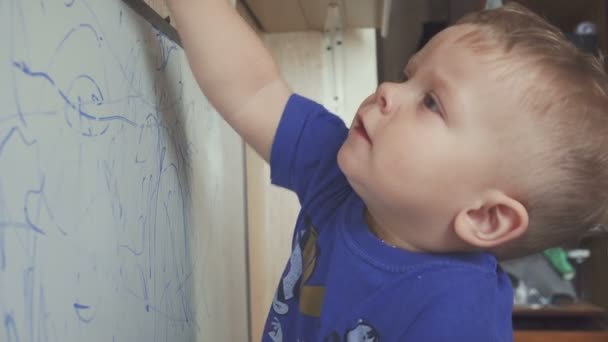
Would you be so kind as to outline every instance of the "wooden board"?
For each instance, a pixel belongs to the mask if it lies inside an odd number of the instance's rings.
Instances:
[[[170,16],[170,12],[166,4],[166,0],[126,0],[129,1],[144,1],[152,8],[162,17],[165,18],[169,16]]]
[[[608,332],[571,332],[549,331],[515,331],[514,336],[514,342],[608,342]]]
[[[403,70],[409,59],[416,51],[420,37],[422,33],[422,26],[425,21],[430,20],[432,16],[431,9],[432,3],[427,0],[410,0],[406,1],[394,1],[392,8],[391,19],[389,23],[388,37],[378,41],[379,49],[378,57],[379,61],[379,77],[380,81],[394,81],[402,77]]]
[[[151,24],[156,29],[166,36],[181,47],[183,47],[181,41],[175,28],[170,23],[169,11],[164,2],[160,4],[156,1],[146,0],[148,1],[140,0],[123,0],[129,7],[145,20]]]
[[[563,317],[578,317],[597,318],[601,318],[605,316],[606,310],[598,306],[586,303],[576,303],[574,304],[556,306],[550,306],[539,308],[532,308],[528,306],[515,305],[513,311],[513,316],[517,318],[542,317],[550,318]]]
[[[320,31],[324,29],[326,20],[328,6],[332,3],[338,3],[342,14],[344,28],[382,28],[383,21],[389,18],[383,18],[383,6],[387,0],[239,0],[247,3],[261,23],[265,32],[282,32],[315,30]]]

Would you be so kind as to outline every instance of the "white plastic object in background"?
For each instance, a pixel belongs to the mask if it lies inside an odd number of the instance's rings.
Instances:
[[[590,21],[585,21],[580,23],[576,26],[575,33],[581,35],[592,35],[597,33],[597,29],[596,24]]]
[[[503,1],[501,0],[487,0],[486,2],[485,9],[495,9],[503,6]]]
[[[572,249],[567,252],[567,254],[570,259],[574,259],[576,262],[580,264],[585,261],[585,259],[589,258],[591,253],[590,250],[586,249]]]
[[[392,4],[392,0],[385,0],[383,4],[382,18],[382,22],[381,33],[382,38],[386,38],[388,36],[390,20],[390,15]]]

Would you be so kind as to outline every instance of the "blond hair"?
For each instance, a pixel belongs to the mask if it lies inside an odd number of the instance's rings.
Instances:
[[[528,230],[522,237],[494,251],[500,258],[512,258],[537,252],[549,247],[575,242],[586,232],[604,221],[607,210],[608,188],[608,81],[602,60],[577,48],[556,28],[524,7],[514,2],[495,10],[485,10],[468,15],[457,23],[477,25],[482,33],[473,39],[476,46],[495,49],[506,59],[517,62],[525,71],[539,76],[534,84],[528,84],[521,94],[521,101],[540,129],[539,134],[548,142],[546,148],[533,156],[534,162],[530,162],[531,155],[519,161],[526,164],[526,170],[520,174],[525,184],[523,198],[519,198],[526,207],[530,218]]]

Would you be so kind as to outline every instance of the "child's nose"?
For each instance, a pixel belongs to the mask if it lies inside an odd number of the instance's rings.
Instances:
[[[376,92],[376,99],[375,97],[376,102],[379,106],[382,113],[385,114],[389,114],[393,108],[394,104],[394,98],[397,86],[397,83],[383,82],[378,88]]]

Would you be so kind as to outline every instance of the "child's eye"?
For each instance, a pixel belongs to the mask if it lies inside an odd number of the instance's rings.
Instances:
[[[441,115],[441,109],[437,101],[432,94],[427,93],[424,97],[423,101],[423,105],[428,109],[431,111]]]

